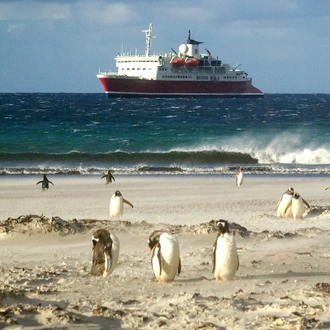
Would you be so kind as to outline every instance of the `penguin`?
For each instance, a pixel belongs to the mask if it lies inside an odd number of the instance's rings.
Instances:
[[[277,209],[277,216],[281,218],[293,218],[291,204],[292,197],[294,194],[294,189],[293,187],[289,187],[278,202],[275,208],[276,211]],[[290,205],[290,207],[287,206]]]
[[[294,193],[291,201],[287,208],[292,207],[292,211],[293,219],[295,220],[300,219],[302,220],[303,219],[303,215],[305,211],[304,207],[304,203],[309,209],[310,207],[310,206],[308,202],[301,197],[298,193]]]
[[[49,183],[53,185],[54,187],[54,184],[50,181],[48,179],[46,175],[44,173],[43,178],[44,179],[36,183],[37,186],[38,184],[42,183],[42,190],[48,190],[49,188]]]
[[[106,180],[106,183],[104,184],[109,184],[113,181],[115,181],[115,179],[112,174],[110,170],[109,169],[107,174],[102,176],[102,180],[105,176]]]
[[[214,274],[216,281],[223,280],[225,281],[233,279],[236,273],[239,268],[239,257],[237,251],[236,243],[236,239],[234,235],[230,233],[229,229],[229,225],[228,221],[224,220],[218,220],[216,223],[218,229],[218,233],[217,237],[213,246],[212,256],[213,268],[212,273]]]
[[[330,186],[328,186],[324,189],[326,190],[330,189]]]
[[[97,276],[101,276],[105,277],[111,274],[115,268],[118,260],[119,254],[119,250],[120,246],[118,238],[112,233],[105,229],[99,229],[92,235],[93,253],[93,258],[92,262],[91,275]]]
[[[110,201],[109,210],[110,217],[117,217],[121,220],[122,219],[123,211],[123,203],[125,203],[132,207],[133,209],[133,206],[128,200],[124,199],[120,191],[117,190],[112,196]]]
[[[151,263],[155,277],[161,283],[170,282],[174,281],[175,276],[181,273],[181,263],[179,242],[178,242],[177,238],[167,232],[163,231],[154,231],[149,237],[148,244],[149,250],[152,254]]]
[[[243,172],[244,168],[242,167],[240,167],[239,172],[236,174],[232,175],[232,177],[236,177],[236,184],[238,187],[242,187],[241,186],[243,182],[244,177]]]

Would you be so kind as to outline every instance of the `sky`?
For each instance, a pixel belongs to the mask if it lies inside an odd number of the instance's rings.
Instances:
[[[103,93],[103,88],[96,76],[99,70],[103,71],[116,70],[114,58],[121,51],[145,53],[145,35],[142,31],[152,23],[153,28],[152,53],[157,54],[171,52],[171,48],[177,50],[181,44],[186,42],[189,29],[192,39],[204,42],[199,46],[202,53],[206,47],[215,56],[234,67],[241,64],[240,68],[246,71],[252,79],[254,85],[265,93],[330,93],[330,0],[140,0],[107,1],[103,0],[14,0],[6,1],[0,0],[0,93],[30,92],[35,93],[51,92],[56,93]]]

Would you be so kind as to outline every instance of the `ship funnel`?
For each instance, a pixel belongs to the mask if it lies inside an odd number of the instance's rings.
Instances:
[[[204,43],[191,39],[190,35],[191,35],[190,31],[189,29],[187,43],[188,49],[187,54],[188,56],[199,57],[199,44]]]

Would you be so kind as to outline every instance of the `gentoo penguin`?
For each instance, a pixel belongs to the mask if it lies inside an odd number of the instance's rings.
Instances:
[[[230,233],[228,221],[224,220],[219,220],[216,222],[218,229],[218,234],[214,244],[212,254],[213,268],[212,272],[214,275],[216,280],[231,280],[234,278],[235,274],[239,267],[239,257],[237,252],[236,241],[235,236]]]
[[[236,177],[236,184],[238,187],[242,187],[240,186],[242,185],[244,176],[243,173],[244,168],[242,167],[240,167],[239,172],[236,174],[232,175],[232,177]]]
[[[304,207],[304,203],[309,209],[310,207],[310,206],[308,202],[301,197],[298,193],[294,193],[291,201],[287,208],[292,207],[292,212],[293,218],[294,220],[299,219],[303,219],[303,215],[305,211]]]
[[[54,184],[50,181],[48,179],[46,175],[44,173],[43,178],[44,179],[36,183],[37,186],[38,184],[42,183],[42,190],[48,190],[49,188],[49,183],[53,185],[54,187]]]
[[[148,244],[149,252],[152,252],[151,263],[156,278],[160,283],[166,282],[170,282],[174,280],[176,273],[180,275],[181,269],[180,249],[178,240],[172,235],[166,232],[162,231],[154,231],[149,237]]]
[[[92,235],[93,253],[93,259],[92,264],[91,275],[100,276],[104,277],[110,275],[113,271],[117,263],[119,255],[119,241],[117,237],[112,233],[105,229],[99,229]]]
[[[109,169],[107,174],[102,176],[102,180],[105,176],[106,178],[106,184],[109,184],[113,181],[115,181],[115,179],[112,174],[110,170]]]
[[[123,203],[125,203],[129,205],[133,208],[133,206],[128,200],[124,199],[120,191],[117,190],[112,196],[110,201],[109,210],[110,217],[117,217],[121,220],[122,219],[123,211]]]
[[[277,208],[277,216],[281,218],[291,218],[293,217],[292,212],[291,202],[294,192],[294,188],[290,187],[292,188],[288,188],[286,192],[283,194],[281,198],[278,202],[275,208],[275,211]]]

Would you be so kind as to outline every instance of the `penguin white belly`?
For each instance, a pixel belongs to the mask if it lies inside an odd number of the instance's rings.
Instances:
[[[111,201],[110,199],[109,211],[110,217],[117,217],[121,219],[121,218],[123,214],[123,197],[121,196],[112,196]]]
[[[236,240],[234,236],[230,234],[226,233],[217,238],[217,244],[215,254],[215,260],[214,275],[217,280],[229,280],[233,279],[237,270],[239,266],[239,258],[237,253]]]
[[[157,246],[155,246],[153,255],[152,260],[152,265],[155,276],[159,282],[166,282],[173,281],[178,270],[180,261],[180,250],[178,241],[175,237],[167,233],[160,234],[159,244],[160,242],[160,248]]]
[[[114,270],[117,264],[119,256],[120,244],[118,239],[115,235],[111,233],[110,235],[111,241],[112,239],[111,256],[106,254],[105,259],[105,270],[103,274],[103,277],[105,277],[111,274]]]
[[[293,217],[292,212],[292,207],[291,205],[288,209],[288,205],[291,203],[292,197],[292,195],[286,194],[284,194],[278,206],[277,213],[278,217],[285,218],[291,218]]]
[[[237,177],[237,186],[241,187],[240,186],[242,185],[243,181],[243,174],[244,173],[240,172]]]
[[[304,211],[305,213],[304,204],[301,198],[301,197],[297,199],[293,198],[292,201],[292,210],[293,218],[294,220],[298,219],[302,219],[303,217]]]

